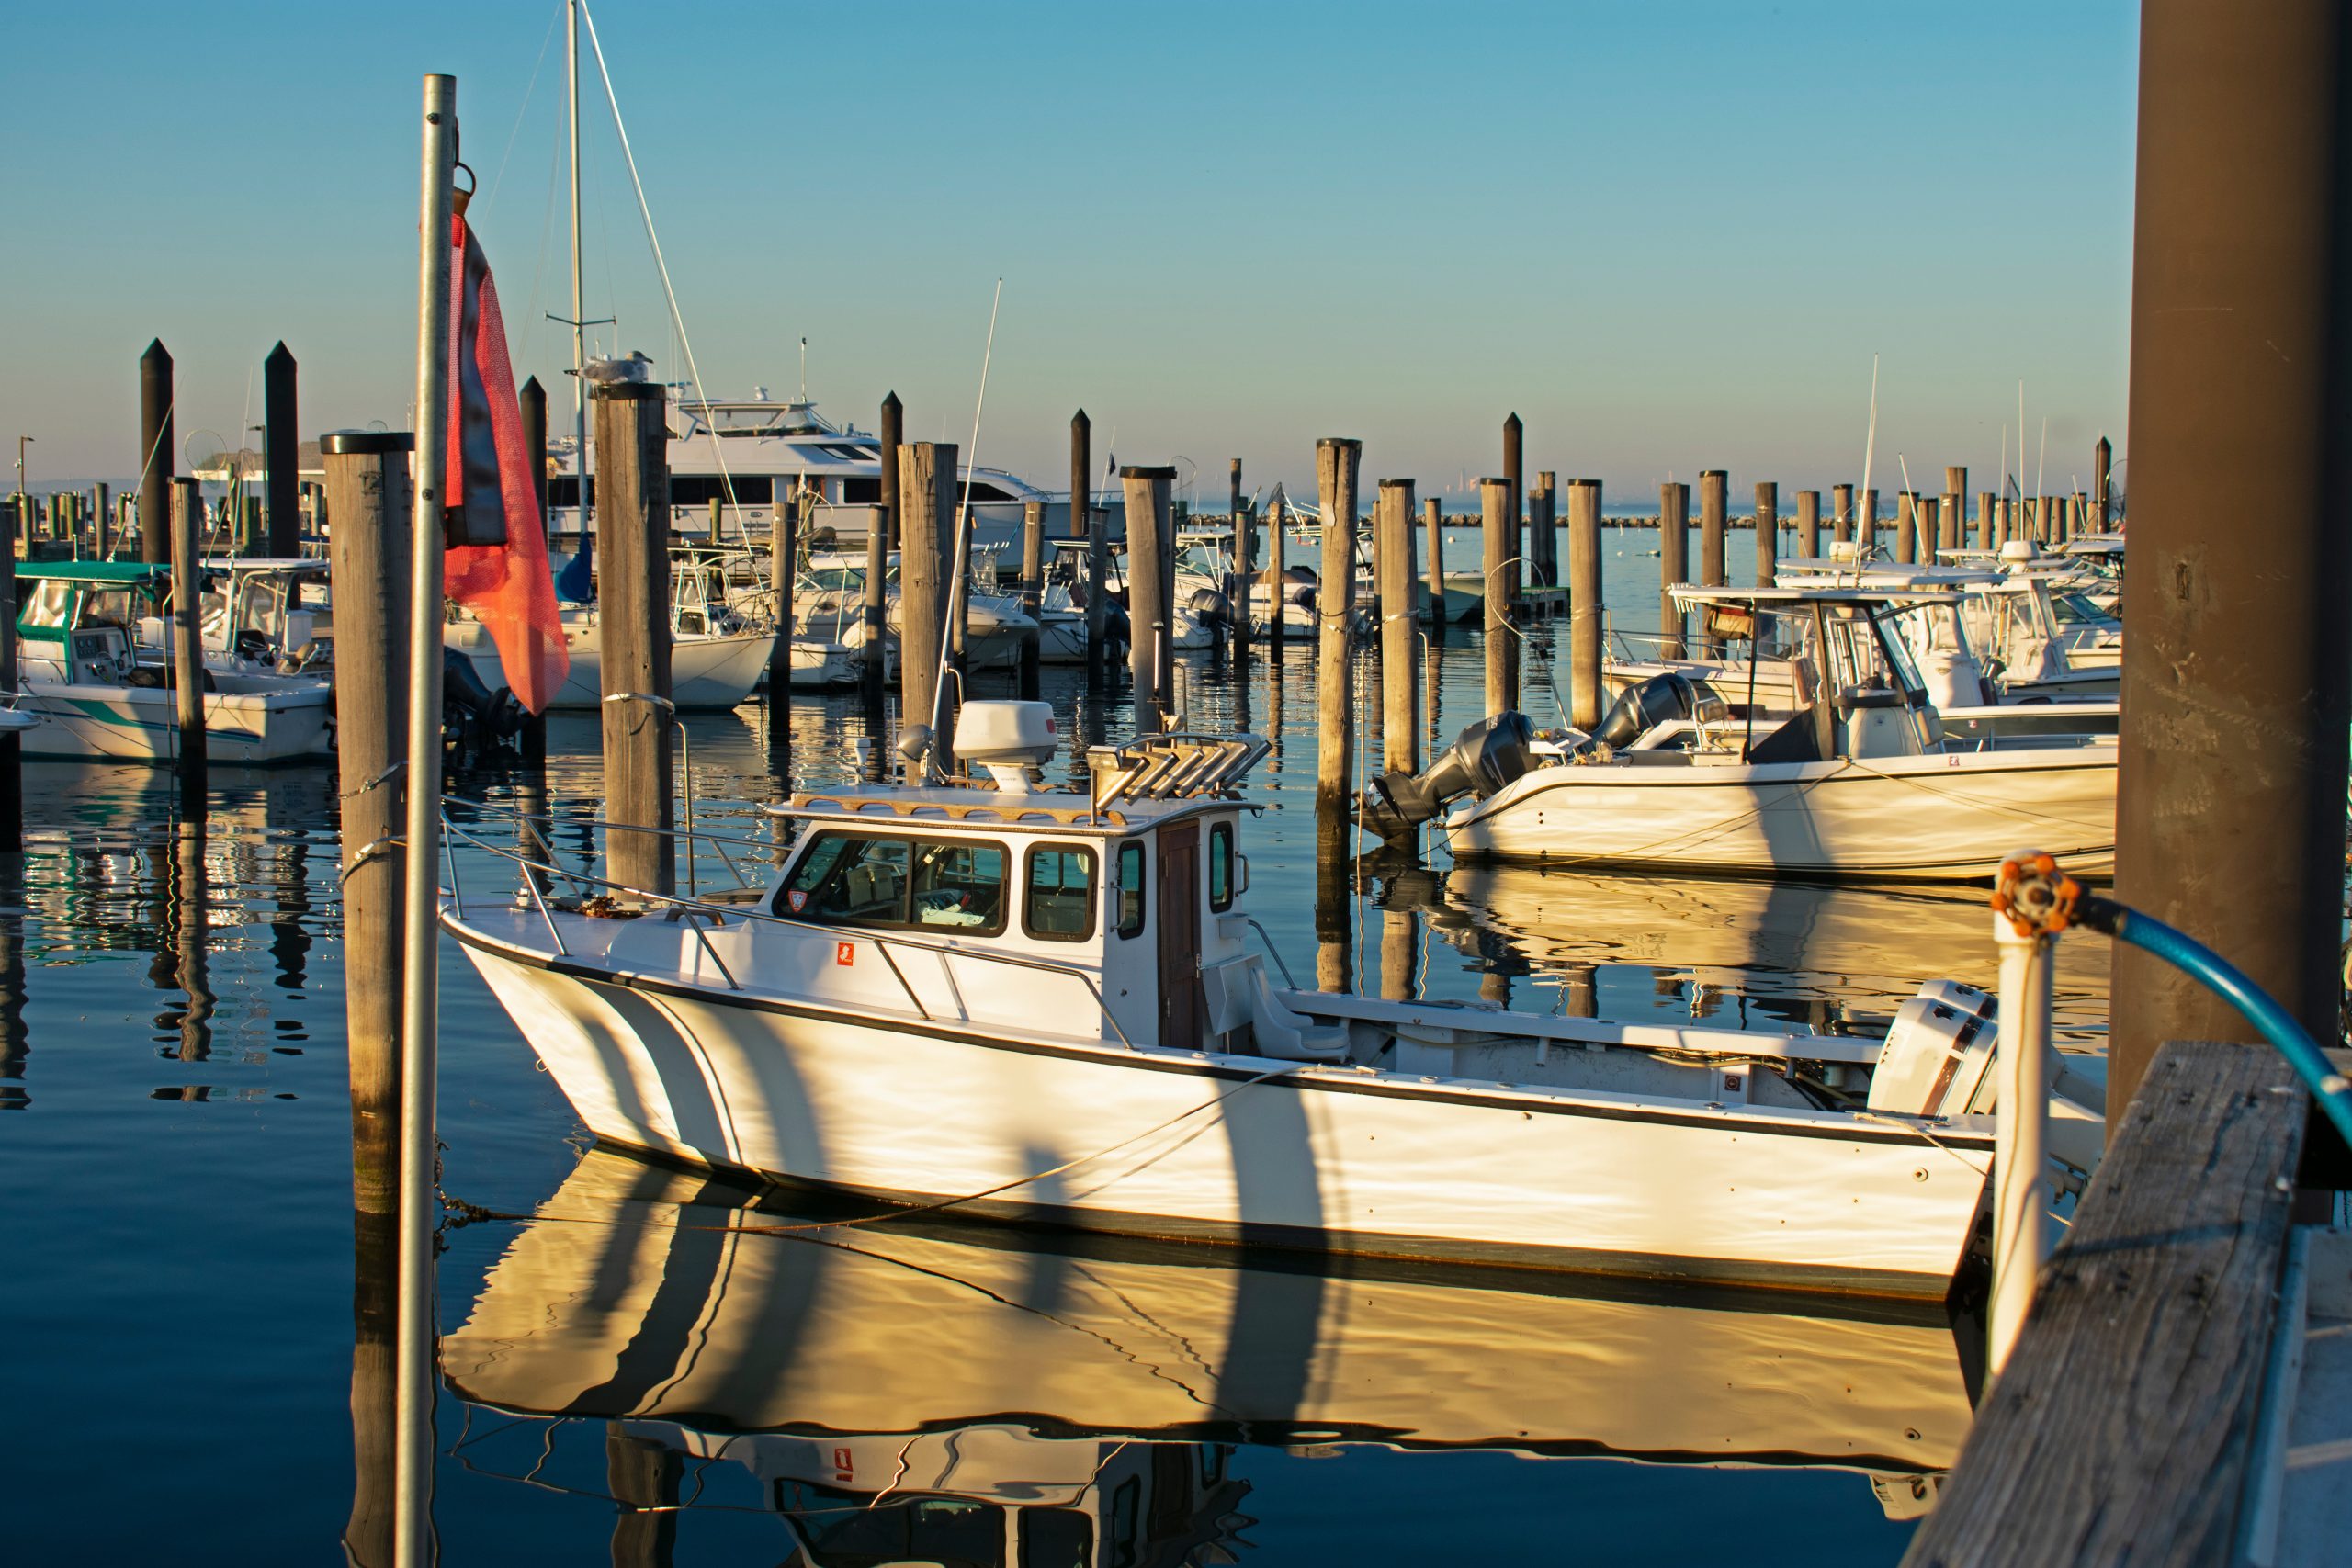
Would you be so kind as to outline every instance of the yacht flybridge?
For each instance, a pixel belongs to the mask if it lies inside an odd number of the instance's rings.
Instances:
[[[669,499],[673,531],[714,545],[767,534],[772,505],[814,497],[813,527],[830,531],[841,544],[863,543],[881,504],[879,437],[820,416],[812,401],[769,401],[763,391],[751,400],[702,400],[683,385],[667,388]],[[961,466],[956,492],[959,504],[969,491],[975,545],[1017,545],[1027,502],[1048,502],[1047,493],[1003,469]],[[580,511],[580,459],[576,439],[557,436],[549,448],[556,467],[548,481],[549,528],[560,550],[576,550],[583,532]],[[1048,532],[1068,533],[1066,508],[1049,506]],[[590,532],[594,530],[593,451],[590,459]]]
[[[1090,751],[1086,790],[1036,787],[1059,743],[1045,704],[974,702],[962,709],[953,750],[987,779],[803,792],[777,809],[797,831],[774,880],[718,897],[618,886],[452,825],[457,845],[515,860],[520,895],[492,904],[453,881],[442,918],[589,1127],[605,1142],[773,1181],[831,1187],[873,1201],[1170,1238],[1940,1295],[1970,1248],[1990,1168],[1992,998],[1939,981],[1905,1005],[1885,1040],[1599,1021],[1299,990],[1250,947],[1239,784],[1268,747],[1256,736],[1159,736]],[[2097,1112],[2053,1098],[2063,1186],[2097,1158]]]

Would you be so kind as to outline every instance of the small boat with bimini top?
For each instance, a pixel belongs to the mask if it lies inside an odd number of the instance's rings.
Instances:
[[[1601,1021],[1301,990],[1252,947],[1238,783],[1269,748],[1256,736],[1159,736],[1089,751],[1085,790],[1038,787],[1060,744],[1046,704],[973,702],[962,708],[952,753],[988,776],[802,792],[778,808],[797,834],[775,878],[721,900],[624,886],[542,861],[518,866],[520,896],[487,903],[454,878],[442,919],[599,1140],[687,1162],[900,1204],[1176,1239],[1938,1296],[1946,1290],[1978,1229],[1995,1129],[1988,1104],[1993,998],[1973,987],[1935,981],[1906,1004],[1884,1040]],[[2085,1167],[2097,1156],[2098,1113],[2058,1095],[2052,1144]],[[454,842],[518,862],[510,840],[451,826]]]

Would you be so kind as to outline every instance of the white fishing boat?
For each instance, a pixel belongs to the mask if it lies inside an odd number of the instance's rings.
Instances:
[[[1367,820],[1394,834],[1434,819],[1454,856],[1712,872],[1963,880],[1986,877],[2020,841],[2046,843],[2085,874],[2112,870],[2117,748],[2114,736],[1957,737],[1947,733],[1906,645],[1883,626],[1884,596],[1862,590],[1681,590],[1704,604],[1713,637],[1779,640],[1762,650],[1790,662],[1792,710],[1786,717],[1755,708],[1735,716],[1722,701],[1692,702],[1672,675],[1623,692],[1595,734],[1539,739],[1523,716],[1499,715],[1465,732],[1459,745],[1418,778],[1391,773],[1367,790]]]
[[[24,757],[166,763],[180,756],[180,732],[169,664],[159,649],[146,658],[134,637],[142,623],[157,621],[169,602],[170,568],[158,563],[78,561],[17,564],[20,709],[44,721],[24,734]],[[281,673],[269,665],[227,659],[205,662],[207,755],[214,764],[248,765],[318,760],[329,755],[333,697],[332,682],[308,675]]]
[[[794,606],[796,625],[824,628],[842,641],[852,641],[851,626],[858,627],[855,637],[862,639],[866,573],[865,557],[844,552],[813,552],[796,585]],[[1024,614],[1016,596],[968,591],[965,607],[966,638],[965,663],[967,670],[1015,668],[1029,633],[1039,624]],[[894,642],[903,628],[903,603],[899,585],[898,552],[888,553],[885,604],[886,626]]]
[[[1770,616],[1777,601],[1812,588],[1834,587],[1860,597],[1876,597],[1880,625],[1908,649],[1947,737],[1962,739],[2116,733],[2119,705],[2113,696],[2056,699],[2030,676],[2012,689],[2001,660],[1979,655],[1970,637],[1969,592],[2006,592],[2000,573],[1949,568],[1869,564],[1859,567],[1803,561],[1788,563],[1776,581],[1785,596],[1765,590],[1712,590],[1679,586],[1668,591],[1678,608],[1702,616],[1700,636],[1680,640],[1679,658],[1666,637],[1613,631],[1604,652],[1601,679],[1611,695],[1669,675],[1688,682],[1696,700],[1719,700],[1734,716],[1786,717],[1798,707],[1802,676],[1799,660],[1771,649],[1745,658],[1731,657],[1730,639],[1710,637],[1702,620],[1720,604],[1742,618],[1752,603]]]
[[[598,1139],[679,1159],[894,1202],[1164,1237],[1917,1294],[1944,1292],[1974,1233],[1994,1134],[1984,1105],[1991,998],[1939,981],[1906,1006],[1884,1042],[1545,1017],[1297,990],[1250,949],[1237,784],[1268,748],[1256,737],[1163,737],[1089,753],[1090,790],[1040,791],[1033,776],[1059,749],[1045,704],[967,703],[952,750],[994,784],[875,785],[796,795],[782,808],[798,834],[775,881],[722,902],[599,885],[567,868],[543,869],[591,896],[553,901],[526,875],[522,897],[492,906],[454,882],[443,919]],[[462,848],[514,859],[509,840],[450,827]]]
[[[1509,1452],[1528,1460],[1599,1455],[1645,1464],[1801,1468],[1868,1484],[1893,1517],[1924,1512],[1970,1430],[1971,1381],[1943,1305],[1654,1288],[1511,1272],[1358,1262],[1332,1271],[1193,1247],[1093,1240],[921,1215],[827,1231],[825,1210],[594,1150],[511,1234],[491,1227],[452,1233],[452,1247],[487,1251],[477,1293],[438,1348],[450,1393],[487,1410],[606,1423],[670,1450],[747,1466],[770,1495],[810,1502],[803,1488],[826,1487],[831,1514],[798,1524],[870,1540],[884,1521],[870,1514],[944,1495],[1073,1522],[1061,1509],[1089,1514],[1102,1551],[1056,1556],[1056,1564],[1209,1561],[1132,1551],[1098,1507],[1139,1473],[1148,1486],[1216,1477],[1233,1448],[1305,1443],[1409,1453]],[[898,1544],[914,1561],[1037,1562],[1036,1555],[948,1550],[944,1523]],[[1189,1530],[1201,1492],[1148,1495],[1131,1514]],[[1193,1447],[1200,1465],[1133,1461]],[[541,1455],[532,1431],[513,1473]]]

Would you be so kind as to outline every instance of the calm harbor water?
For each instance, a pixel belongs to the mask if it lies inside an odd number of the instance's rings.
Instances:
[[[775,1201],[591,1150],[567,1105],[461,958],[444,948],[443,1188],[486,1209],[537,1217],[453,1224],[439,1265],[444,1365],[436,1510],[444,1562],[1127,1563],[1532,1560],[1892,1563],[1965,1431],[1973,1353],[1935,1310],[1430,1270],[1312,1270],[1207,1254],[933,1222],[804,1234]],[[177,832],[167,782],[129,770],[28,765],[27,853],[0,870],[0,1170],[17,1203],[0,1328],[12,1353],[14,1561],[333,1562],[352,1518],[355,1302],[334,776],[323,769],[216,777],[209,833]],[[1368,991],[1404,919],[1415,985],[1437,997],[1501,995],[1516,1008],[1870,1030],[1929,975],[1990,982],[1988,918],[1977,895],[1449,868],[1364,871],[1336,953]],[[1314,973],[1313,660],[1296,654],[1279,668],[1187,664],[1192,721],[1278,738],[1252,783],[1251,904],[1296,973]],[[759,706],[689,720],[698,822],[761,838],[780,754],[803,783],[846,778],[854,705],[799,700],[782,750]],[[588,819],[602,796],[594,716],[557,718],[543,782],[500,765],[454,767],[452,794]],[[2107,987],[2104,946],[2071,941],[2059,974],[2061,1021],[2075,1043],[2099,1043]],[[1610,603],[1629,626],[1652,624],[1655,536],[1611,532]],[[1478,639],[1460,632],[1434,659],[1440,734],[1481,716]],[[1091,703],[1081,679],[1049,670],[1046,691],[1074,738],[1126,733],[1125,705]],[[511,894],[509,870],[473,856],[459,875],[475,897]],[[1550,721],[1549,693],[1531,663],[1526,706]]]

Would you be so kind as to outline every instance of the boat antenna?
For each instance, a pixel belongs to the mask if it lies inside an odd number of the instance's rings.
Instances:
[[[1857,498],[1860,504],[1869,505],[1871,476],[1874,452],[1879,355],[1874,354],[1873,358],[1866,444],[1861,489]],[[1871,516],[1862,522],[1858,536],[1860,555],[1867,555],[1875,544],[1875,508],[1871,508]]]
[[[808,340],[805,334],[799,338],[799,371],[800,400],[805,404],[808,400],[806,367],[807,364]]]
[[[1001,295],[1002,276],[996,280],[968,455],[965,460],[965,480],[956,519],[953,573],[945,606],[950,628],[955,624],[967,591],[970,540],[970,505],[993,343]],[[951,639],[943,627],[934,682],[930,741],[926,749],[924,765],[926,782],[930,782],[937,769],[941,712],[946,688],[946,673]]]
[[[2046,466],[2048,417],[2045,412],[2041,423],[2040,445],[2037,461],[2037,497],[2043,493]]]
[[[752,550],[747,526],[727,465],[725,450],[682,316],[617,101],[617,97],[586,0],[570,0],[578,6],[606,95],[617,136],[659,275],[672,323],[687,363],[691,385],[701,408],[701,422],[710,435],[726,505],[735,512],[741,542],[747,554]],[[584,457],[582,467],[584,491]]]

